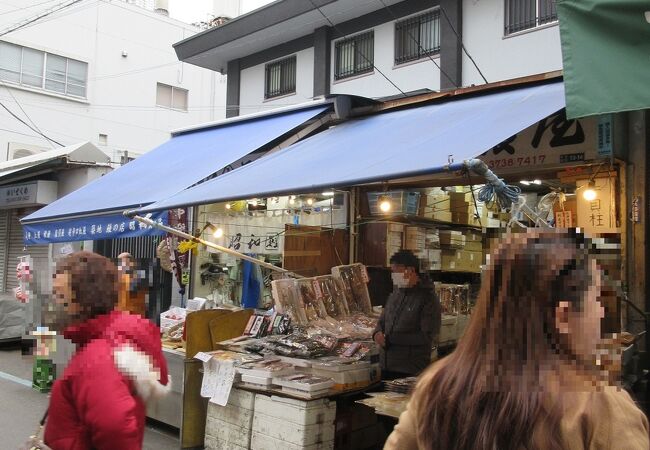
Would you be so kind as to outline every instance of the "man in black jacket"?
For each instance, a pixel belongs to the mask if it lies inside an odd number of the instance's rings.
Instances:
[[[417,375],[430,364],[433,339],[438,335],[441,325],[441,310],[439,301],[431,284],[424,281],[419,272],[419,261],[411,251],[402,250],[390,258],[394,290],[388,299],[373,335],[373,339],[381,348],[382,379],[392,379]]]

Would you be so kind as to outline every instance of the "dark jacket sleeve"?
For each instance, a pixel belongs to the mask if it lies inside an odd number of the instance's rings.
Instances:
[[[439,330],[440,326],[439,303],[435,295],[430,291],[425,290],[419,295],[419,299],[421,306],[419,320],[419,324],[414,324],[414,332],[392,332],[389,337],[390,344],[406,346],[411,346],[430,345],[433,341],[434,337]],[[436,319],[436,310],[439,312]]]

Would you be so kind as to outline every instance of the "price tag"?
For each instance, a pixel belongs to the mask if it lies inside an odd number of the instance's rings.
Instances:
[[[362,279],[364,282],[365,283],[369,283],[370,280],[369,277],[366,266],[364,265],[362,265]]]
[[[206,353],[202,352],[198,352],[194,357],[194,358],[199,360],[205,363],[206,362],[210,361],[212,358],[212,356]]]
[[[217,364],[215,389],[211,398],[210,397],[210,402],[214,403],[221,406],[226,406],[234,382],[235,374],[234,361],[215,361]]]
[[[313,283],[313,287],[317,298],[319,299],[323,298],[323,294],[320,285],[317,280],[314,280]]]

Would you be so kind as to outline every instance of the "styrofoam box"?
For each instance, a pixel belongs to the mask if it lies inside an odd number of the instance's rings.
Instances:
[[[204,444],[206,450],[248,450],[249,446],[243,447],[235,444],[231,442],[224,441],[216,438],[210,435],[206,434],[205,437]]]
[[[300,402],[298,403],[287,401],[283,398],[274,396],[270,397],[264,395],[258,394],[256,401],[256,411],[271,417],[288,421],[301,425],[310,425],[322,423],[334,423],[336,412],[336,402],[321,402],[317,401],[313,402]]]
[[[208,406],[208,416],[222,421],[228,423],[235,425],[247,426],[250,427],[252,422],[253,414],[253,410],[241,408],[236,406],[229,406],[223,407],[210,402]]]
[[[243,424],[238,425],[228,423],[213,417],[208,416],[206,420],[206,441],[209,434],[216,442],[227,443],[244,448],[248,448],[250,445],[250,440],[252,428],[250,425],[246,426]],[[221,448],[228,448],[227,446]]]
[[[304,446],[330,441],[334,439],[335,435],[335,423],[327,424],[300,425],[283,419],[279,419],[265,415],[256,411],[254,416],[253,427],[253,431],[277,439],[284,440],[289,443]]]
[[[297,445],[278,439],[267,436],[257,432],[253,432],[251,442],[251,450],[334,450],[334,440],[310,445],[307,446]]]
[[[252,410],[254,409],[255,393],[239,389],[233,388],[231,391],[228,401],[228,405],[241,407],[242,408]]]

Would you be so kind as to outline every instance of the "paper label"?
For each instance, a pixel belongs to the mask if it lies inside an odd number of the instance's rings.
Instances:
[[[198,352],[194,357],[194,358],[204,362],[204,363],[207,362],[212,359],[212,356],[206,353],[202,352]]]
[[[362,278],[364,282],[365,283],[369,283],[369,277],[366,266],[364,264],[362,267]]]
[[[318,281],[314,280],[313,283],[313,287],[317,298],[320,299],[324,296],[323,295],[320,285]]]
[[[210,360],[203,363],[203,376],[201,388],[201,396],[207,398],[212,398],[216,392],[217,378],[217,360]]]
[[[226,406],[234,382],[235,374],[235,367],[233,361],[216,361],[217,365],[216,376],[216,381],[214,385],[214,389],[213,394],[210,399],[211,402],[221,406]]]

